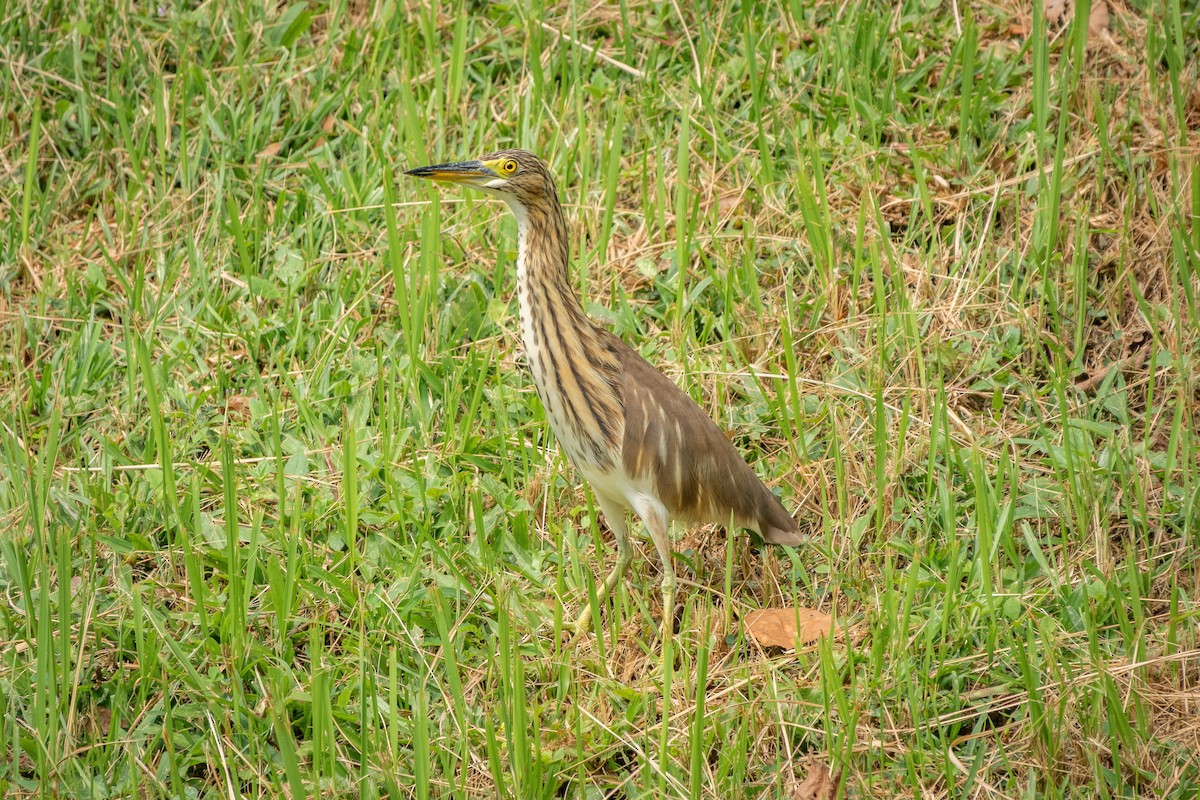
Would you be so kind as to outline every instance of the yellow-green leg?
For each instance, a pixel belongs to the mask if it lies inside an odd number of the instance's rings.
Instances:
[[[632,551],[628,538],[628,530],[626,522],[626,510],[623,505],[597,494],[597,501],[616,539],[617,561],[613,568],[597,591],[597,603],[601,606],[605,603],[628,568],[632,560]],[[592,607],[590,601],[585,603],[572,626],[575,634],[572,640],[579,640],[591,630],[592,618]]]
[[[659,554],[662,566],[663,577],[661,583],[663,601],[661,634],[664,642],[673,636],[674,613],[677,579],[673,566],[670,536],[670,525],[664,509],[660,507],[661,513],[648,513],[643,516],[653,542]]]

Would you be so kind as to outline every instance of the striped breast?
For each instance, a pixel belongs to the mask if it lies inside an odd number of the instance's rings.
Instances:
[[[518,297],[522,338],[531,373],[551,427],[570,460],[585,473],[609,472],[617,462],[623,430],[619,355],[583,312],[566,279],[565,271],[554,265],[566,262],[566,253],[532,252],[525,245],[530,226],[554,224],[531,215],[518,215],[520,241],[518,249]],[[565,242],[565,236],[547,236],[543,232],[538,241]]]

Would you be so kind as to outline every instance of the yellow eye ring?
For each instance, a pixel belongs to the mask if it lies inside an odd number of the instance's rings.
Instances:
[[[512,174],[517,171],[518,165],[515,160],[509,159],[502,164],[502,171],[508,174]]]

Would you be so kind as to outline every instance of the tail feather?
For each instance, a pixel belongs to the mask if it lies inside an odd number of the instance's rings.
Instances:
[[[789,546],[798,546],[809,542],[809,537],[805,534],[801,533],[799,529],[787,530],[776,528],[770,528],[762,533],[764,541],[771,544]]]
[[[762,491],[763,497],[761,502],[762,512],[759,520],[758,529],[765,542],[778,545],[795,546],[808,542],[808,536],[802,533],[794,520],[790,517],[777,499],[764,485]]]

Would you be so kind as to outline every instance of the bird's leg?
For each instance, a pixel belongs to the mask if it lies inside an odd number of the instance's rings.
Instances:
[[[640,503],[635,503],[634,509],[644,521],[660,557],[663,574],[661,585],[663,600],[662,636],[664,641],[673,634],[676,575],[673,567],[670,536],[670,519],[666,509],[658,500],[642,496]]]
[[[663,575],[661,586],[663,600],[662,637],[664,641],[673,635],[674,619],[675,595],[677,581],[672,560],[672,553],[670,547],[669,526],[665,526],[659,531],[648,525],[650,529],[651,537],[659,553],[662,565]]]
[[[617,560],[613,568],[597,591],[596,601],[598,606],[602,606],[623,576],[632,561],[632,551],[628,539],[628,530],[626,522],[626,510],[623,505],[597,494],[597,501],[615,537],[617,549]],[[590,602],[585,602],[580,614],[572,625],[577,640],[590,631],[592,620],[592,607]]]

